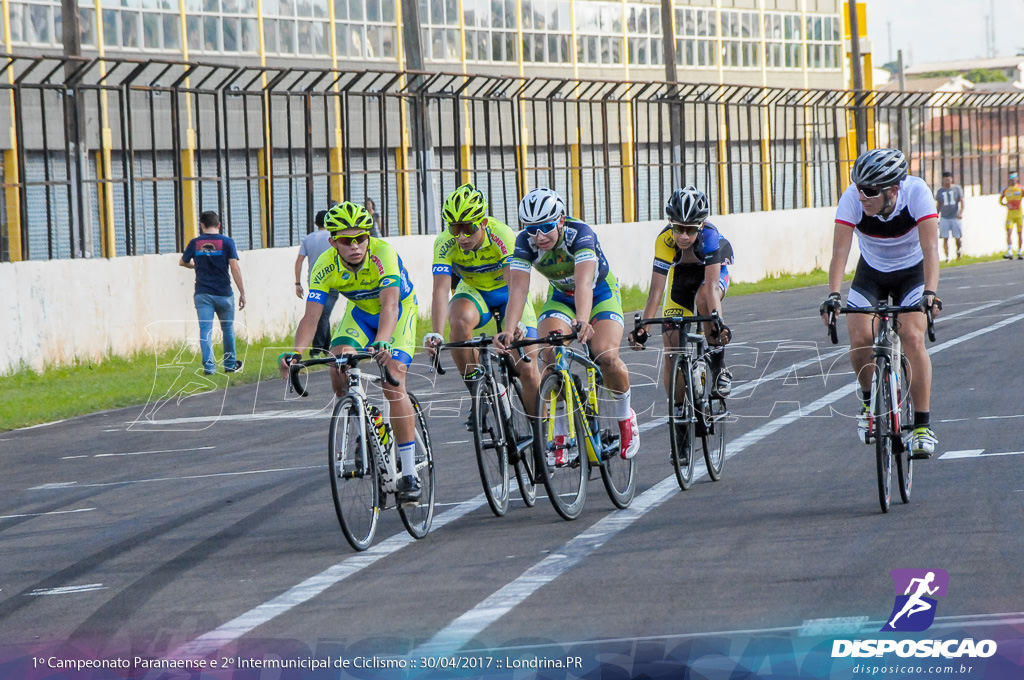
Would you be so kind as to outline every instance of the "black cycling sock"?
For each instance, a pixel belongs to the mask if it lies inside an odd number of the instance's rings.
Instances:
[[[926,411],[914,411],[914,428],[923,427],[927,427],[930,422],[930,412]]]
[[[861,391],[862,397],[862,403],[866,406],[870,407],[870,400],[871,394],[870,389]]]
[[[712,347],[709,352],[710,368],[716,373],[720,372],[724,365],[725,348],[721,345],[716,347]]]

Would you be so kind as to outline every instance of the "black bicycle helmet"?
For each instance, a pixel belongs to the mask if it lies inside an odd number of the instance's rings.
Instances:
[[[858,186],[877,188],[886,188],[898,185],[908,174],[908,164],[904,155],[899,149],[889,148],[869,150],[858,157],[853,166],[851,173],[851,181]]]
[[[689,184],[684,188],[675,190],[665,206],[666,214],[671,221],[684,224],[695,224],[702,223],[708,216],[710,212],[710,203],[706,194]]]

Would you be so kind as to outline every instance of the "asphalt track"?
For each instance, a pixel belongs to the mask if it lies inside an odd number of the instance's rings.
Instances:
[[[347,545],[334,516],[325,464],[328,388],[322,381],[305,400],[287,394],[277,377],[223,391],[205,392],[189,366],[154,366],[183,374],[172,393],[156,395],[144,406],[100,413],[0,435],[0,677],[43,649],[78,657],[303,658],[438,659],[459,649],[463,660],[484,651],[496,659],[528,649],[530,659],[581,655],[609,669],[619,657],[661,659],[666,648],[700,660],[702,644],[734,658],[736,641],[787,640],[786,645],[814,646],[822,637],[877,631],[893,607],[892,568],[944,569],[951,579],[932,630],[970,630],[975,638],[1024,629],[1024,473],[1021,333],[1024,328],[1024,262],[1000,262],[943,270],[940,291],[946,305],[931,349],[934,367],[933,422],[940,439],[939,455],[916,465],[912,500],[882,515],[877,504],[873,450],[855,440],[853,380],[843,347],[828,344],[816,310],[823,288],[730,298],[725,309],[735,338],[727,356],[737,380],[723,480],[698,479],[688,492],[679,491],[670,469],[658,351],[624,352],[633,380],[633,401],[643,427],[637,496],[628,511],[615,510],[597,479],[591,480],[586,510],[574,523],[559,519],[544,496],[530,509],[516,499],[506,517],[494,518],[482,497],[469,434],[462,426],[464,389],[451,372],[439,380],[418,358],[409,385],[428,406],[437,472],[437,512],[432,532],[420,542],[408,537],[393,510],[383,514],[374,548],[358,555]],[[486,675],[466,669],[434,669],[442,677]],[[354,677],[398,677],[368,670]],[[323,677],[349,677],[337,669]]]

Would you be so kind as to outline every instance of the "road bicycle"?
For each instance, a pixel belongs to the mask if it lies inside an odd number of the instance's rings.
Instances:
[[[717,312],[704,316],[674,316],[643,319],[638,312],[634,317],[634,337],[646,337],[646,325],[660,325],[666,330],[679,330],[679,347],[665,352],[671,356],[672,365],[668,388],[671,459],[677,482],[683,491],[691,487],[695,462],[698,455],[696,443],[700,440],[708,476],[715,482],[721,478],[726,455],[726,425],[731,416],[725,398],[714,394],[711,388],[710,353],[711,349],[703,333],[690,331],[693,324],[713,323],[720,333],[725,326]]]
[[[396,442],[388,419],[389,411],[388,402],[383,400],[381,409],[369,401],[363,383],[379,384],[382,379],[392,385],[399,384],[384,367],[377,364],[381,376],[364,376],[357,367],[359,363],[375,356],[364,351],[298,361],[290,365],[289,377],[294,391],[304,397],[308,395],[302,377],[302,369],[318,365],[331,365],[347,371],[349,389],[345,396],[335,399],[329,431],[328,453],[330,478],[335,510],[343,533],[354,549],[364,551],[371,545],[377,528],[381,509],[396,507],[406,529],[415,539],[423,538],[429,531],[434,516],[435,494],[434,466],[430,437],[420,404],[413,394],[408,395],[413,407],[415,422],[415,473],[423,486],[418,503],[397,504],[395,483],[405,473],[396,459]]]
[[[934,324],[931,310],[922,305],[904,306],[892,306],[884,302],[875,306],[862,308],[842,307],[837,311],[841,314],[870,314],[876,318],[872,353],[874,366],[871,383],[871,394],[868,412],[869,423],[865,443],[875,443],[878,495],[882,513],[888,513],[892,499],[892,470],[895,457],[899,492],[903,504],[910,502],[913,479],[913,458],[910,453],[910,438],[914,425],[914,408],[910,388],[911,373],[898,332],[899,328],[898,316],[907,313],[926,313],[928,340],[935,341]],[[835,313],[830,311],[827,317],[829,338],[833,344],[838,344]]]
[[[636,492],[636,460],[620,458],[618,422],[600,411],[612,398],[604,383],[604,379],[588,344],[585,355],[570,348],[566,344],[577,338],[578,329],[570,334],[553,333],[545,337],[520,341],[522,345],[547,344],[552,346],[553,360],[542,379],[537,401],[535,424],[535,436],[540,444],[536,466],[556,512],[567,521],[577,518],[582,512],[587,497],[587,482],[593,468],[598,469],[607,492],[614,505],[622,510],[629,506]],[[582,374],[572,371],[573,365],[582,369]]]
[[[478,350],[478,360],[482,375],[472,396],[470,420],[479,472],[489,506],[496,516],[502,516],[507,512],[510,502],[510,483],[509,465],[513,468],[518,487],[525,504],[531,508],[536,502],[536,461],[534,428],[525,408],[521,381],[511,354],[493,349],[494,337],[483,334],[470,340],[446,343],[438,347],[434,360],[434,368],[442,376],[445,372],[440,362],[440,349],[473,348]],[[517,342],[509,345],[509,349],[518,349],[521,360],[530,361],[522,351],[522,343]]]

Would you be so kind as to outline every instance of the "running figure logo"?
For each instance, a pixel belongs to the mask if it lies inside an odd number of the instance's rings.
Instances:
[[[950,575],[943,569],[895,569],[890,572],[897,592],[892,612],[887,623],[879,630],[884,631],[919,632],[931,627],[935,617],[937,604],[935,597],[945,597]]]

